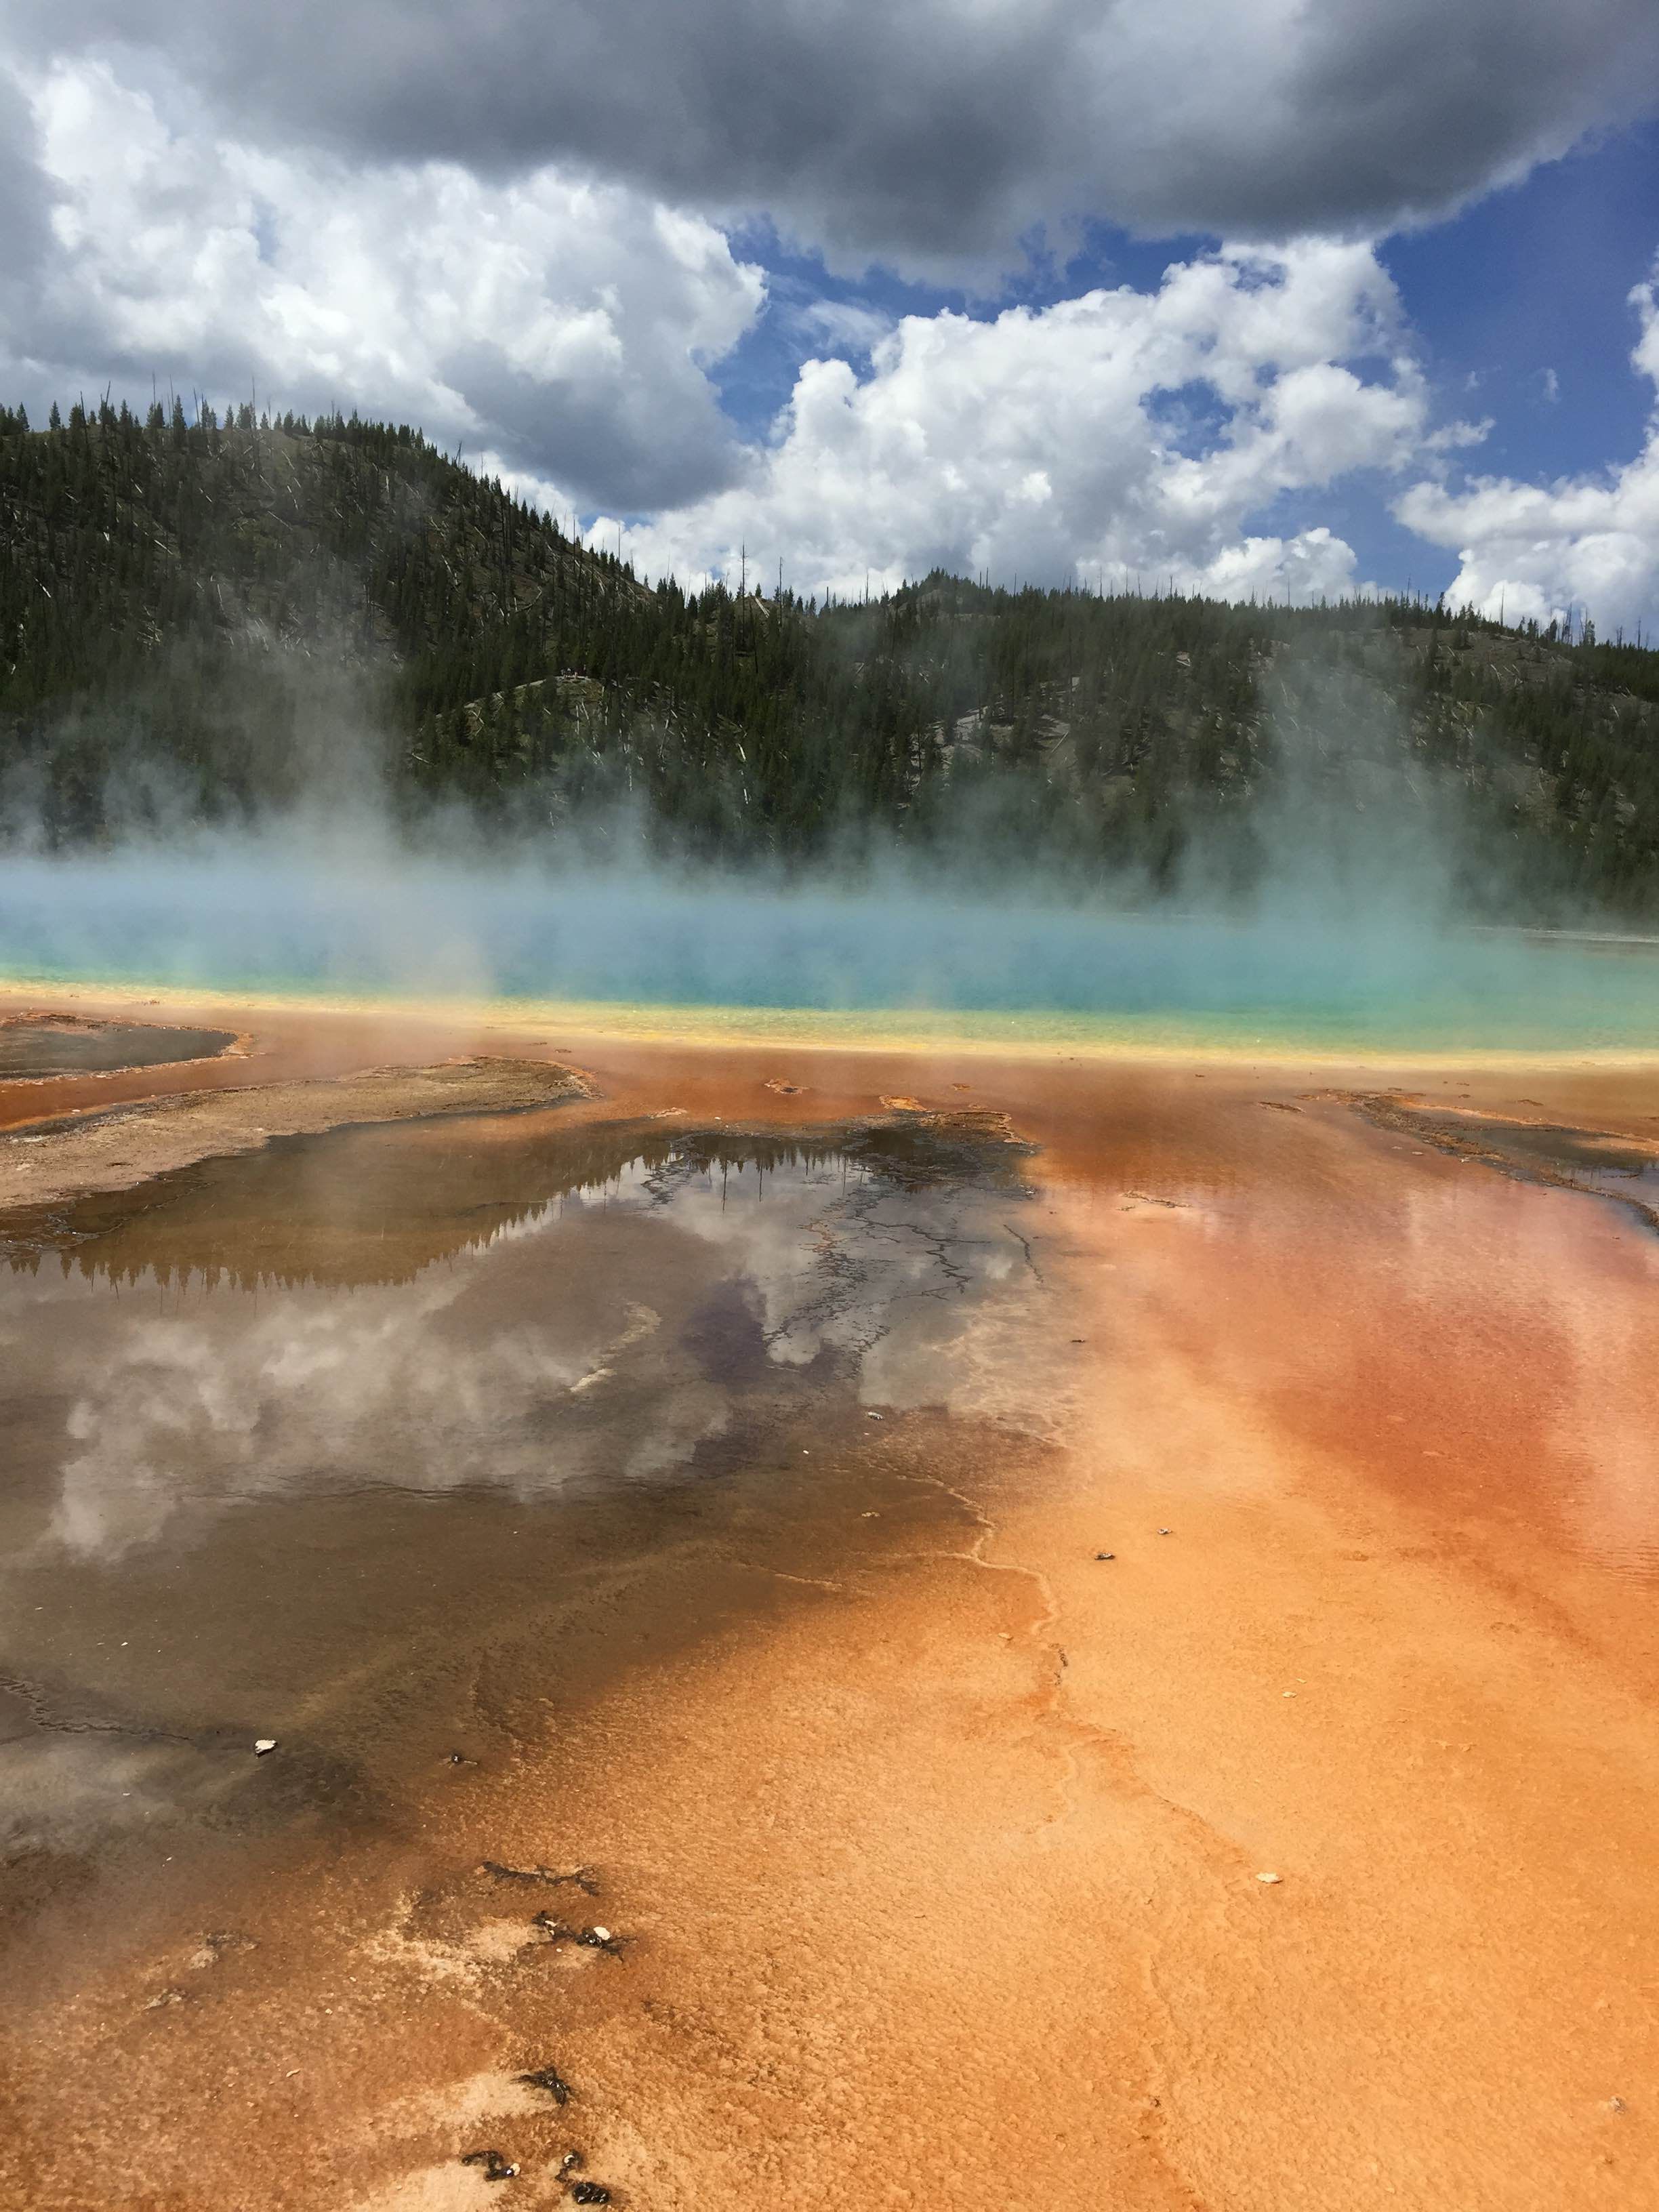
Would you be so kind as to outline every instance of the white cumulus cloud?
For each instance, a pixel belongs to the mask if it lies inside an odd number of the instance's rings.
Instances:
[[[582,498],[630,504],[704,494],[732,474],[737,448],[706,369],[734,344],[760,309],[764,282],[710,222],[630,190],[544,169],[497,185],[441,161],[356,169],[327,155],[254,151],[208,128],[185,102],[121,82],[102,61],[58,64],[27,87],[34,135],[34,178],[53,237],[31,299],[0,295],[0,355],[11,389],[63,396],[115,387],[147,398],[152,372],[223,401],[245,396],[253,378],[277,403],[310,410],[331,405],[421,422],[434,435],[552,477]]]
[[[1659,605],[1659,415],[1656,409],[1640,454],[1622,468],[1539,484],[1497,477],[1479,477],[1459,490],[1431,481],[1413,484],[1395,504],[1397,518],[1434,545],[1454,550],[1461,565],[1446,596],[1455,605],[1469,604],[1486,615],[1547,622],[1575,610],[1589,612],[1603,632],[1653,623]],[[1642,326],[1632,364],[1659,387],[1659,277],[1631,293]]]
[[[1014,307],[988,321],[952,313],[908,318],[876,345],[865,378],[841,358],[807,361],[773,435],[739,483],[625,533],[629,552],[650,573],[735,574],[745,545],[753,573],[771,573],[780,555],[795,589],[849,593],[891,584],[934,568],[1114,584],[1138,573],[1190,588],[1304,597],[1351,589],[1357,580],[1352,550],[1323,526],[1279,536],[1249,526],[1283,493],[1313,491],[1356,471],[1397,471],[1419,457],[1429,435],[1430,398],[1406,343],[1392,283],[1366,245],[1310,240],[1275,251],[1229,248],[1171,266],[1157,290],[1103,289],[1040,310]]]

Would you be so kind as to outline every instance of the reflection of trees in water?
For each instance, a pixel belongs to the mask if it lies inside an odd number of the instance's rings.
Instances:
[[[432,1263],[485,1247],[509,1229],[534,1224],[568,1202],[604,1205],[632,1181],[651,1202],[665,1202],[687,1184],[712,1179],[726,1189],[739,1176],[761,1198],[770,1176],[835,1171],[902,1192],[957,1182],[1009,1186],[1024,1151],[999,1117],[963,1114],[827,1127],[809,1137],[735,1129],[712,1132],[636,1121],[533,1131],[505,1144],[497,1121],[486,1145],[467,1145],[463,1127],[441,1147],[433,1145],[431,1125],[358,1127],[270,1140],[259,1152],[208,1161],[155,1177],[130,1191],[94,1194],[46,1207],[15,1210],[0,1224],[0,1254],[15,1271],[34,1273],[49,1257],[91,1280],[246,1289],[406,1284]]]

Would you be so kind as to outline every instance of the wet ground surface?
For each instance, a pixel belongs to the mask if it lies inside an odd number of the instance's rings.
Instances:
[[[337,1130],[12,1221],[0,1289],[3,1791],[12,1826],[0,1897],[0,2203],[62,2212],[453,2212],[571,2203],[578,2178],[641,2212],[911,2203],[952,2212],[1285,2212],[1625,2210],[1656,2202],[1654,1949],[1659,1388],[1650,1356],[1659,1240],[1577,1176],[1645,1161],[1654,1081],[1386,1073],[1331,1092],[1329,1073],[629,1050],[549,1030],[593,1089],[553,1110]]]
[[[0,1080],[47,1078],[138,1068],[206,1059],[222,1054],[236,1041],[234,1031],[131,1023],[84,1021],[63,1015],[24,1015],[0,1019]]]
[[[1545,1121],[1528,1121],[1462,1109],[1447,1112],[1385,1096],[1358,1100],[1358,1109],[1376,1125],[1412,1137],[1454,1157],[1479,1163],[1518,1180],[1573,1190],[1616,1202],[1650,1230],[1659,1231],[1659,1138],[1649,1144],[1629,1135]]]
[[[0,1407],[8,1474],[0,1510],[0,1799],[20,1905],[121,1843],[318,1820],[373,1819],[453,1749],[471,1759],[514,1700],[513,1661],[489,1688],[490,1662],[518,1638],[554,1637],[562,1612],[695,1524],[708,1486],[739,1475],[809,1501],[815,1472],[899,1408],[945,1403],[973,1319],[1031,1289],[1023,1153],[992,1121],[866,1122],[811,1133],[695,1130],[670,1121],[581,1127],[550,1111],[293,1139],[80,1202],[0,1248]],[[569,1686],[546,1653],[527,1674],[542,1698]]]

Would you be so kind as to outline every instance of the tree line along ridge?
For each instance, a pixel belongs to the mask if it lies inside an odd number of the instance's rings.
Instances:
[[[0,835],[67,848],[187,822],[244,823],[356,775],[410,825],[458,804],[488,826],[580,825],[628,811],[647,836],[708,860],[797,862],[878,836],[922,853],[966,839],[992,864],[1174,884],[1195,846],[1225,852],[1247,881],[1267,815],[1292,788],[1324,818],[1460,810],[1512,884],[1640,911],[1659,903],[1659,654],[1643,646],[1498,623],[1403,597],[1301,607],[988,585],[939,572],[874,599],[823,600],[649,583],[410,428],[343,417],[152,407],[144,418],[106,401],[33,428],[22,408],[0,410]]]

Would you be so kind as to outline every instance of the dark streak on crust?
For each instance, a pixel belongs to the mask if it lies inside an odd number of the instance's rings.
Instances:
[[[1410,1137],[1448,1156],[1479,1163],[1514,1181],[1577,1192],[1621,1207],[1649,1231],[1659,1234],[1659,1208],[1632,1195],[1603,1188],[1574,1170],[1575,1155],[1579,1169],[1635,1176],[1659,1167],[1659,1151],[1626,1136],[1560,1123],[1531,1122],[1428,1109],[1386,1094],[1334,1093],[1376,1127]],[[1504,1131],[1523,1132],[1529,1149],[1524,1152],[1502,1142]]]

